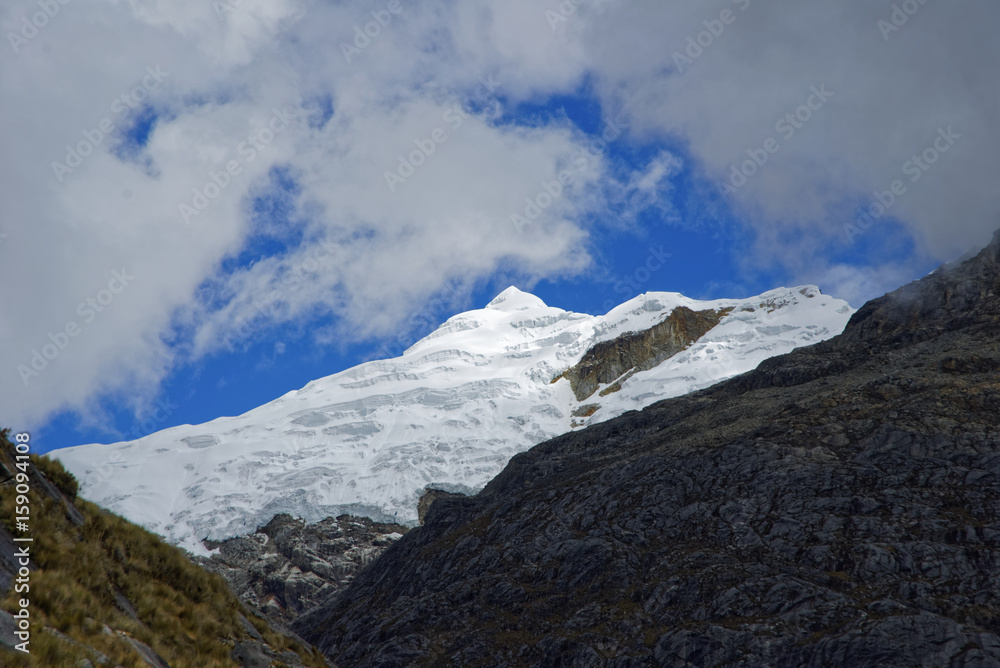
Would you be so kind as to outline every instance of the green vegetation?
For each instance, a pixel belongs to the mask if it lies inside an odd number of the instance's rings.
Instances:
[[[210,574],[192,562],[186,554],[145,530],[82,499],[76,499],[77,482],[58,462],[45,457],[34,457],[30,497],[31,513],[32,559],[37,568],[30,576],[31,655],[0,648],[0,664],[7,666],[81,666],[83,658],[97,664],[102,654],[110,659],[110,665],[148,667],[130,638],[144,643],[175,668],[239,665],[229,657],[237,642],[254,642],[241,614],[249,621],[273,653],[292,651],[303,665],[320,667],[326,664],[313,650],[276,631],[237,602],[220,576]],[[12,480],[0,485],[0,515],[5,529],[14,515],[15,496]],[[13,447],[4,433],[0,432],[0,463],[14,472]],[[0,602],[0,608],[12,613],[18,609],[17,599],[26,596],[10,590]],[[47,493],[37,473],[44,474],[66,497]],[[76,508],[85,520],[81,526],[71,520],[69,504]],[[274,659],[273,666],[290,665]]]
[[[74,476],[66,470],[60,461],[41,456],[31,455],[32,464],[40,471],[71,501],[76,499],[79,487],[78,482]]]

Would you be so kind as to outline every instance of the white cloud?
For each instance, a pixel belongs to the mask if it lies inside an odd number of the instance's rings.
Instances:
[[[347,63],[331,30],[350,40],[354,24],[364,25],[365,8],[285,3],[270,7],[243,1],[238,12],[217,16],[208,2],[65,5],[66,20],[52,23],[16,57],[2,60],[4,169],[2,216],[5,231],[0,299],[5,316],[0,392],[8,422],[37,421],[59,407],[96,411],[93,398],[103,391],[124,391],[136,404],[151,394],[179,355],[201,355],[277,317],[296,317],[320,308],[339,318],[338,332],[355,338],[390,333],[451,278],[485,277],[502,265],[528,280],[578,271],[587,266],[586,233],[571,220],[589,205],[584,186],[601,178],[602,160],[593,157],[577,185],[530,230],[515,235],[509,216],[579,148],[579,137],[566,127],[527,129],[494,126],[489,117],[469,113],[456,128],[446,110],[466,103],[487,71],[444,72],[443,79],[428,85],[438,54],[414,54],[436,39],[426,33],[441,18],[438,10],[411,5],[353,63]],[[315,244],[219,276],[220,261],[240,252],[255,229],[246,207],[251,196],[266,190],[271,168],[286,167],[300,182],[306,239],[335,243],[334,252],[310,270],[310,279],[291,283],[278,280],[282,268],[310,266]],[[111,103],[139,83],[150,66],[169,74],[147,99],[161,115],[139,160],[124,162],[110,153],[108,137],[60,182],[50,167],[110,115],[119,130],[128,124],[111,113]],[[449,136],[403,188],[391,193],[382,174],[438,127]],[[302,113],[279,133],[267,133],[277,109],[301,110],[311,97],[324,92],[334,99],[335,117],[322,129],[311,127]],[[85,322],[77,305],[104,290],[110,272],[124,268],[135,280]],[[262,319],[253,303],[279,288],[281,305]],[[74,335],[63,350],[54,344],[71,321]],[[268,143],[250,150],[249,136]]]
[[[895,289],[915,279],[911,268],[899,263],[890,263],[872,267],[862,267],[840,264],[818,267],[814,274],[824,286],[824,292],[834,295],[853,304],[860,305],[874,297]]]
[[[734,198],[757,228],[777,228],[757,250],[764,260],[789,261],[781,236],[802,228],[812,237],[811,254],[845,238],[843,225],[853,218],[855,205],[870,203],[876,190],[885,190],[898,178],[911,186],[892,213],[907,223],[922,250],[944,260],[985,239],[985,233],[997,227],[1000,192],[989,185],[1000,171],[1000,134],[986,112],[1000,102],[994,66],[1000,56],[1000,45],[990,34],[1000,12],[995,4],[968,1],[927,3],[887,42],[876,24],[892,15],[894,2],[792,3],[741,2],[678,3],[684,7],[669,11],[652,2],[628,3],[618,12],[606,12],[586,36],[592,66],[606,96],[618,100],[629,111],[634,132],[667,133],[688,142],[709,177],[720,180],[771,136],[780,142],[780,149]],[[902,171],[905,162],[931,145],[940,128],[952,126],[963,138],[914,184]],[[715,21],[724,7],[732,10],[734,19],[702,52],[681,75],[674,71],[672,53],[684,53],[688,38],[706,30],[703,21]],[[825,86],[835,95],[789,138],[776,129],[776,123],[805,103],[813,86]]]
[[[477,3],[402,0],[403,10],[347,62],[342,49],[384,4],[243,0],[220,11],[205,1],[69,3],[15,54],[7,42],[0,63],[0,232],[8,235],[0,245],[0,393],[6,422],[36,422],[59,407],[93,409],[93,398],[102,391],[124,391],[138,405],[181,357],[198,356],[247,337],[272,320],[325,311],[337,318],[337,336],[363,337],[394,332],[430,296],[457,283],[456,304],[476,281],[500,270],[530,281],[588,268],[589,216],[622,212],[621,201],[669,208],[669,177],[678,165],[666,152],[625,176],[596,155],[537,221],[518,234],[509,220],[581,153],[584,137],[560,121],[528,129],[496,123],[493,101],[452,128],[445,111],[472,100],[483,76],[498,80],[500,101],[512,103],[573,91],[586,82],[600,98],[609,119],[624,112],[630,139],[666,137],[688,147],[698,169],[715,180],[776,132],[774,123],[803,103],[812,86],[827,85],[835,94],[734,198],[764,240],[748,263],[778,263],[805,280],[825,280],[862,295],[847,269],[813,261],[830,243],[842,243],[844,215],[901,176],[902,163],[933,141],[938,127],[952,125],[963,139],[897,201],[892,213],[908,225],[921,249],[944,259],[983,239],[997,225],[999,138],[986,112],[1000,103],[992,69],[1000,46],[989,34],[1000,8],[979,2],[929,3],[886,42],[875,23],[891,11],[892,2],[820,4],[745,2],[657,3],[589,0],[553,29],[545,12],[559,5],[518,1]],[[110,105],[157,65],[171,74],[148,98],[161,115],[139,160],[123,161],[109,153],[109,138],[60,184],[50,166],[112,112]],[[259,232],[245,208],[252,194],[265,192],[274,166],[286,168],[302,189],[293,199],[306,243],[290,253],[220,275],[220,266]],[[301,109],[318,95],[330,95],[336,113],[324,128],[312,127],[303,113],[249,160],[237,147],[268,126],[277,108]],[[736,18],[681,75],[674,71],[674,55],[728,7]],[[383,176],[440,127],[449,137],[393,193]],[[72,320],[82,331],[25,387],[17,370]],[[187,226],[178,209],[235,159],[240,170]],[[125,267],[136,279],[87,324],[77,306],[106,289],[111,272]],[[16,30],[36,4],[21,1],[0,13],[4,34]],[[891,287],[908,269],[875,267],[858,275]]]

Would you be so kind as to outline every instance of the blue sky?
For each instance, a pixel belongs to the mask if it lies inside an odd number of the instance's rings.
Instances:
[[[743,297],[784,285],[812,284],[857,306],[986,241],[999,223],[1000,136],[989,112],[1000,100],[987,53],[1000,50],[986,31],[1000,10],[977,3],[924,7],[897,32],[877,28],[894,3],[851,1],[836,7],[732,0],[670,4],[590,0],[572,12],[526,0],[472,4],[426,0],[373,25],[372,3],[250,0],[217,12],[210,3],[180,0],[170,6],[68,5],[31,38],[9,38],[0,66],[0,144],[0,345],[0,423],[33,432],[38,450],[132,438],[170,426],[237,414],[367,359],[397,353],[453,314],[482,306],[511,283],[562,309],[597,314],[644,291],[676,291],[695,298]],[[16,34],[32,3],[13,3],[0,11],[0,25]],[[573,178],[553,196],[544,194],[564,173]],[[523,225],[514,222],[544,200],[537,218]],[[878,220],[860,230],[856,217],[867,210]],[[721,27],[714,21],[727,9],[735,19]]]
[[[630,230],[602,230],[599,246],[593,247],[594,266],[583,275],[523,285],[551,306],[596,315],[645,291],[671,291],[702,299],[751,296],[790,282],[787,272],[763,269],[750,273],[739,270],[737,258],[751,244],[752,231],[743,229],[737,216],[704,184],[693,184],[697,177],[687,168],[674,177],[673,211],[644,210]],[[193,363],[181,366],[168,376],[149,416],[139,417],[111,397],[105,402],[109,424],[91,427],[83,426],[74,411],[55,416],[37,432],[36,443],[46,450],[92,442],[107,442],[121,439],[129,440],[178,424],[207,422],[219,416],[240,414],[322,376],[332,374],[388,352],[400,351],[458,311],[439,307],[434,300],[419,315],[423,326],[399,339],[388,337],[351,345],[319,345],[308,335],[311,329],[330,324],[327,316],[256,330],[233,351],[224,350]],[[301,227],[292,219],[291,202],[300,190],[287,169],[275,168],[263,193],[252,199],[248,210],[258,227],[272,232],[248,236],[245,249],[221,263],[223,275],[267,256],[279,256],[301,242]],[[566,118],[582,131],[597,139],[602,132],[600,103],[596,98],[582,95],[554,97],[544,103],[525,105],[504,116],[500,123],[531,125],[548,118]],[[863,266],[875,256],[885,261],[908,260],[915,250],[898,224],[885,224],[854,244],[839,249],[843,262]],[[663,150],[677,151],[679,147],[658,143],[638,145],[611,142],[606,152],[625,170],[634,169],[644,158]],[[503,277],[491,277],[479,283],[466,299],[467,308],[481,308],[508,285]],[[139,148],[155,117],[145,112],[138,128],[128,136]],[[920,271],[934,267],[930,260]]]

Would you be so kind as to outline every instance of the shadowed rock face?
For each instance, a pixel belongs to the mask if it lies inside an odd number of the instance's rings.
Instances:
[[[345,593],[298,620],[295,628],[340,665],[573,666],[1000,666],[1000,308],[1000,233],[979,256],[959,266],[950,266],[862,307],[839,338],[765,362],[756,370],[717,386],[548,441],[517,457],[476,498],[437,500],[422,527],[407,534],[357,577]]]
[[[600,385],[611,383],[627,372],[636,372],[652,369],[665,360],[684,350],[718,324],[732,309],[695,311],[682,306],[674,309],[668,317],[653,327],[643,331],[626,333],[612,340],[599,343],[588,350],[578,363],[559,376],[567,378],[577,399],[582,401],[594,394]]]
[[[211,549],[218,548],[220,552],[210,558],[199,558],[199,562],[208,570],[222,575],[238,598],[281,625],[288,624],[300,614],[327,600],[348,585],[357,573],[409,529],[401,525],[377,523],[369,519],[343,515],[311,524],[282,513],[276,516],[264,527],[253,534],[208,544]]]
[[[449,492],[437,489],[427,489],[418,501],[418,521],[422,524],[433,503],[439,499],[461,497],[466,495]]]

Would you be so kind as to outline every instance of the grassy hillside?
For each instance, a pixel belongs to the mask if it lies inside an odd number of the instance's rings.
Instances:
[[[0,664],[7,666],[71,666],[103,663],[104,656],[114,665],[143,667],[157,664],[159,658],[173,668],[246,665],[266,658],[274,666],[325,666],[324,661],[307,646],[273,629],[239,603],[221,577],[208,573],[190,561],[186,554],[145,530],[76,496],[76,480],[56,461],[32,455],[30,468],[31,552],[33,567],[29,594],[0,589],[0,609],[12,613],[19,611],[18,599],[28,596],[31,619],[30,656],[0,644]],[[6,434],[0,431],[0,543],[10,544],[11,537],[25,535],[14,530],[16,473],[14,449]],[[15,569],[9,557],[0,553],[0,587]]]

